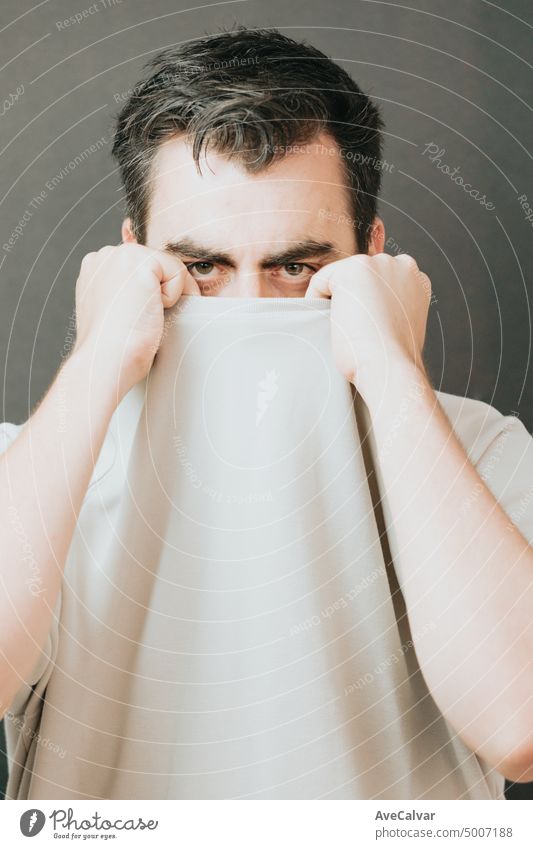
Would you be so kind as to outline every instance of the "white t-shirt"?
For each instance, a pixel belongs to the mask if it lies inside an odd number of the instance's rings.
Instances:
[[[23,681],[5,720],[10,772],[6,798],[31,799],[132,798],[377,799],[503,799],[504,778],[467,748],[437,708],[421,674],[394,567],[385,567],[358,433],[353,388],[337,373],[330,355],[328,300],[199,298],[190,295],[166,312],[164,340],[149,376],[130,391],[114,414],[80,512],[47,645],[29,681]],[[480,401],[437,391],[437,397],[473,464],[526,539],[533,543],[533,440],[520,420]],[[23,426],[5,422],[0,431],[4,451]]]

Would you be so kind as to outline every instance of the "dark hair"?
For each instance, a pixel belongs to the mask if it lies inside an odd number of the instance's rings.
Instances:
[[[118,163],[125,190],[127,214],[131,217],[133,232],[138,242],[145,243],[151,180],[150,169],[158,146],[165,138],[184,133],[192,144],[192,153],[200,174],[199,158],[204,146],[235,159],[250,173],[259,172],[297,143],[311,141],[323,130],[332,137],[342,152],[359,250],[366,253],[381,181],[382,120],[378,108],[342,68],[313,46],[297,42],[274,29],[249,29],[239,24],[233,31],[225,31],[199,38],[157,53],[147,65],[150,73],[128,93],[129,97],[118,115],[112,152]]]

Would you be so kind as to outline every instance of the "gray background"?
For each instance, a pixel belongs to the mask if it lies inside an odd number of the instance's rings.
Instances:
[[[168,0],[96,0],[98,10],[70,28],[57,23],[95,4],[82,0],[76,2],[2,0],[0,27],[2,100],[24,88],[12,106],[1,106],[0,357],[3,365],[1,421],[23,422],[46,390],[59,366],[73,308],[75,282],[83,254],[120,240],[122,194],[110,153],[112,125],[121,94],[137,82],[143,64],[155,50],[238,23],[275,27],[299,40],[306,39],[344,66],[382,106],[386,122],[385,157],[392,168],[385,172],[380,212],[385,222],[390,252],[404,251],[413,255],[432,280],[434,294],[427,334],[426,361],[435,386],[444,391],[479,399],[520,417],[530,432],[533,427],[533,385],[530,379],[531,318],[529,304],[533,266],[533,222],[528,222],[517,198],[525,193],[533,207],[531,80],[533,57],[533,4],[527,0],[507,0],[499,5],[485,0],[411,0],[405,3],[370,0],[308,0],[304,2],[233,0],[211,4]],[[496,206],[491,212],[435,167],[423,151],[430,142],[445,150],[440,158]],[[68,163],[104,136],[106,142],[71,170]],[[27,217],[21,234],[9,252],[3,248],[22,216]],[[51,190],[46,184],[63,171],[64,175]],[[520,792],[530,798],[531,785],[521,785]]]

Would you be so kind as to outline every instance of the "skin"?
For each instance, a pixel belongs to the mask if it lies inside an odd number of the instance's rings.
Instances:
[[[341,160],[333,140],[321,133],[316,140],[298,148],[259,174],[249,175],[237,164],[214,152],[200,158],[202,177],[196,172],[188,145],[181,138],[169,140],[158,149],[154,165],[153,192],[149,212],[146,243],[149,247],[160,249],[187,237],[206,249],[229,255],[234,267],[225,262],[206,264],[207,251],[189,252],[176,251],[176,255],[189,267],[203,295],[227,297],[304,297],[313,274],[328,263],[357,253],[357,246]],[[332,244],[328,254],[303,256],[294,246],[306,240]],[[382,220],[375,218],[369,252],[373,254],[383,250],[385,234]],[[263,269],[261,264],[267,256],[293,248],[292,263]],[[125,219],[122,229],[123,242],[134,243],[130,220]]]
[[[201,160],[203,176],[198,175],[187,144],[179,137],[163,144],[156,155],[146,245],[136,244],[128,218],[122,223],[122,245],[107,246],[85,257],[76,286],[78,333],[74,350],[36,411],[0,460],[0,516],[6,517],[14,505],[24,528],[31,529],[32,551],[41,568],[42,593],[30,593],[25,579],[27,568],[12,521],[0,520],[1,543],[7,552],[1,574],[4,600],[0,612],[0,697],[4,714],[23,679],[29,675],[46,640],[68,550],[81,505],[111,417],[122,397],[148,372],[162,337],[164,309],[174,304],[183,293],[223,297],[326,297],[331,299],[332,351],[339,372],[354,384],[366,407],[379,460],[380,486],[394,518],[389,530],[399,554],[395,564],[404,594],[417,656],[428,686],[441,711],[468,746],[511,780],[533,780],[532,678],[533,650],[533,550],[517,529],[509,531],[509,519],[469,461],[440,406],[425,369],[422,356],[432,284],[411,256],[385,256],[383,221],[374,219],[368,255],[359,254],[339,155],[325,133],[313,144],[288,154],[261,174],[251,175],[213,151]],[[56,419],[67,395],[71,427],[58,434]],[[304,253],[295,246],[305,240],[330,244],[329,252]],[[294,255],[266,268],[264,258],[290,249]],[[404,415],[394,432],[394,450],[387,450],[392,425],[401,409]],[[468,512],[457,508],[477,493]],[[227,255],[214,262],[208,251]],[[30,498],[26,481],[34,481]]]

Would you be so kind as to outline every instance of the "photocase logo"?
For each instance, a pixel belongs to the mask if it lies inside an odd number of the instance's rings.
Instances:
[[[29,837],[34,836],[40,832],[44,826],[46,819],[45,815],[40,809],[29,809],[23,813],[20,819],[20,828],[23,835]]]
[[[264,378],[258,383],[256,417],[256,425],[257,427],[265,414],[271,402],[279,390],[277,385],[278,375],[275,369],[266,373]]]

